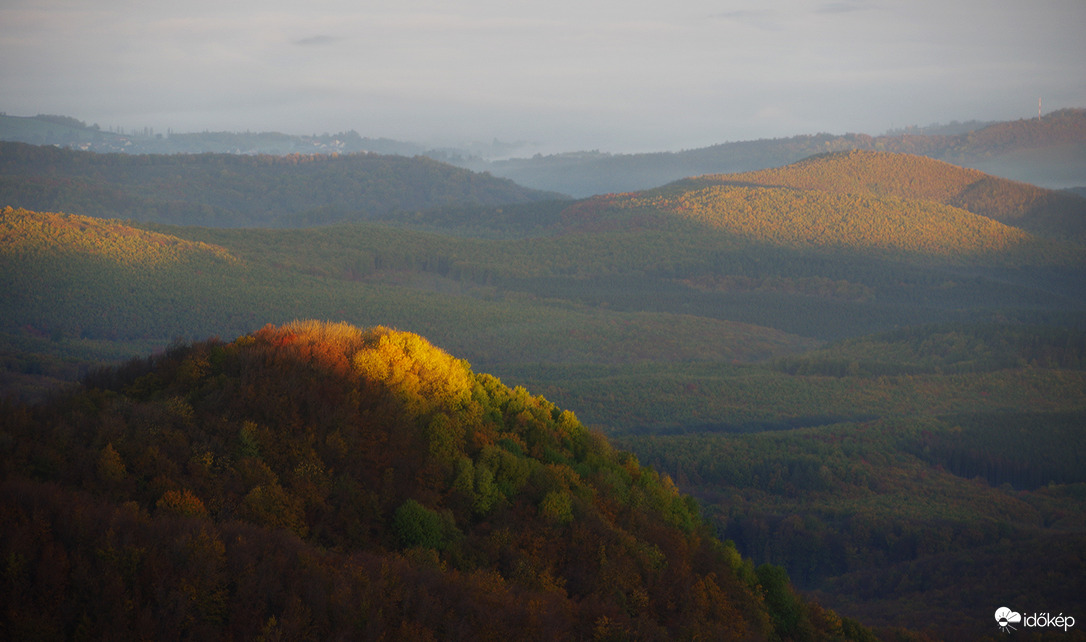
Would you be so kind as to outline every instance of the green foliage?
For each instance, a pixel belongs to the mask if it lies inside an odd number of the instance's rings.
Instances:
[[[43,211],[63,211],[81,215],[220,227],[296,227],[386,216],[390,211],[413,212],[448,205],[490,205],[549,200],[557,196],[524,188],[507,180],[479,174],[422,157],[385,156],[376,154],[257,156],[221,154],[128,155],[92,153],[0,141],[0,202]]]
[[[924,418],[905,414],[899,418],[752,434],[705,433],[688,435],[629,437],[621,440],[656,468],[668,471],[703,501],[724,535],[757,561],[784,567],[800,588],[817,591],[827,603],[850,605],[842,611],[881,625],[909,626],[908,620],[891,614],[910,604],[926,609],[928,625],[944,632],[989,624],[984,617],[964,615],[979,608],[975,596],[1008,601],[1025,591],[1039,599],[1072,607],[1061,587],[1074,584],[1079,564],[1057,562],[1081,537],[1084,497],[1075,493],[1081,483],[1081,427],[1085,418],[1081,384],[1075,396],[1065,400],[1076,412],[969,414],[970,424],[962,424],[963,416]],[[1037,562],[1049,570],[1047,588],[1022,579]],[[1015,562],[999,558],[995,550],[1016,549]],[[898,582],[924,569],[924,579],[910,580],[907,589]]]
[[[456,528],[449,523],[437,512],[427,508],[413,499],[408,499],[394,513],[391,526],[402,548],[422,547],[437,550],[444,550],[448,545],[451,532]]]
[[[568,492],[552,491],[545,495],[540,505],[540,511],[543,516],[548,519],[560,523],[570,523],[573,519],[573,509],[572,498]]]
[[[1086,361],[1086,333],[1078,329],[1031,325],[984,324],[978,325],[922,326],[843,341],[823,349],[777,360],[774,365],[782,371],[795,374],[839,376],[852,375],[905,375],[991,372],[1026,366],[1036,368],[1082,370]]]
[[[804,614],[803,603],[793,591],[789,583],[787,574],[783,568],[767,564],[762,564],[756,568],[757,577],[765,596],[767,606],[777,632],[784,639],[792,638],[800,634],[800,628]]]

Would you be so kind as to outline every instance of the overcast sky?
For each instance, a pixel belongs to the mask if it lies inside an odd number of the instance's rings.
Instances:
[[[460,143],[473,140],[533,141],[548,151],[598,149],[615,152],[683,149],[723,142],[809,133],[881,133],[889,128],[951,121],[1016,119],[1036,115],[1038,97],[1046,110],[1086,106],[1086,0],[849,0],[834,2],[791,0],[263,0],[1,0],[0,5],[0,110],[12,115],[63,114],[102,126],[182,131],[269,130],[301,134],[357,130],[361,135],[427,142]]]

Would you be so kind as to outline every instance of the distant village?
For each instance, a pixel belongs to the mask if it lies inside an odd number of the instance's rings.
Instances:
[[[156,153],[181,153],[210,151],[243,155],[305,153],[327,154],[371,151],[358,148],[339,138],[292,137],[289,141],[264,142],[259,134],[251,135],[253,139],[242,145],[233,145],[217,141],[215,133],[201,134],[167,135],[157,134],[151,139],[121,134],[110,135],[101,139],[83,140],[62,145],[74,149],[99,153],[128,153],[133,154]],[[238,136],[230,133],[231,138]]]

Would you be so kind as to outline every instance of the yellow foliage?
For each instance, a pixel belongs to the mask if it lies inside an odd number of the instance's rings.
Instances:
[[[673,189],[643,193],[612,202],[615,208],[667,212],[757,241],[784,246],[895,250],[947,256],[974,255],[1013,250],[1028,243],[1032,238],[1026,232],[956,207],[926,200],[909,200],[895,196],[833,192],[811,189],[801,191],[790,187],[758,187],[712,184],[676,193]]]
[[[311,358],[334,364],[348,364],[364,381],[384,386],[418,414],[439,408],[457,409],[469,400],[476,380],[466,361],[453,357],[416,334],[394,330],[380,326],[364,330],[346,323],[331,323],[313,320],[298,320],[278,328],[269,325],[257,333],[255,339],[301,351]]]
[[[182,261],[197,254],[227,262],[237,261],[225,248],[207,243],[184,240],[175,236],[134,228],[119,221],[59,213],[36,212],[8,207],[0,209],[0,253],[21,253],[38,255],[50,253],[91,255],[133,267],[149,268]]]
[[[428,407],[455,407],[468,400],[473,386],[472,374],[466,363],[435,347],[417,334],[377,328],[366,334],[363,347],[354,354],[352,362],[357,372],[366,380],[381,383],[396,393],[408,404]]]

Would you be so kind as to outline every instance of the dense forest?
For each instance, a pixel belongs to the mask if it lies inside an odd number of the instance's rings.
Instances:
[[[0,414],[2,551],[6,566],[0,629],[10,639],[72,638],[237,639],[297,638],[499,639],[874,639],[864,627],[797,596],[778,567],[756,567],[714,536],[691,499],[679,493],[674,484],[583,426],[572,413],[520,388],[511,389],[410,333],[299,321],[261,330],[228,343],[217,341],[175,346],[164,354],[93,373],[81,389],[32,408],[8,404]]]
[[[872,196],[924,200],[958,208],[1036,233],[1064,236],[1070,233],[1080,236],[1085,232],[1082,201],[1073,194],[1043,189],[1029,184],[997,178],[978,171],[944,163],[935,163],[920,156],[856,150],[819,155],[784,167],[738,174],[706,176],[677,183],[684,187],[721,185],[783,187],[801,190],[816,190],[837,194],[868,194]]]
[[[706,528],[751,562],[731,586],[763,586],[788,578],[823,608],[865,623],[892,640],[902,626],[941,638],[978,639],[998,633],[990,615],[997,606],[1085,614],[1082,425],[1086,425],[1086,265],[1081,233],[1086,201],[917,156],[866,152],[825,154],[774,171],[689,178],[651,190],[579,200],[441,206],[391,212],[363,221],[299,229],[181,227],[35,210],[15,200],[0,212],[0,387],[21,433],[40,422],[54,437],[33,454],[24,438],[3,441],[20,471],[26,495],[71,507],[47,520],[80,524],[75,505],[99,506],[80,515],[133,525],[133,546],[179,526],[158,501],[193,504],[200,520],[226,516],[206,488],[228,489],[237,502],[213,533],[232,557],[239,529],[267,527],[243,502],[254,486],[275,483],[293,498],[304,447],[298,441],[265,478],[237,467],[243,422],[271,430],[271,420],[198,414],[209,393],[241,371],[225,369],[223,355],[277,354],[274,341],[294,318],[318,318],[415,332],[508,383],[576,412],[589,434],[630,452],[698,500]],[[132,512],[120,516],[89,480],[96,474],[54,454],[87,435],[74,427],[107,405],[110,435],[83,447],[97,463],[109,443],[124,465]],[[418,571],[410,585],[474,580],[452,543],[472,540],[466,509],[436,491],[412,498],[431,513],[441,577]],[[313,539],[335,503],[319,493],[276,505],[293,537],[324,547],[306,572],[337,566],[337,543]],[[147,443],[128,449],[117,435],[149,428],[166,463],[167,486],[132,477]],[[404,570],[417,563],[391,526],[406,495],[382,504],[380,487],[366,487],[378,495],[380,543]],[[268,413],[332,418],[336,385],[317,377],[321,391],[298,411],[264,402]],[[173,369],[188,353],[209,355],[193,381],[150,375]],[[219,437],[185,434],[187,408],[161,406],[182,398]],[[382,334],[335,326],[291,326],[297,334],[343,332],[365,344]],[[339,576],[314,582],[358,592],[394,590]],[[61,498],[67,473],[88,483],[83,500]],[[578,636],[592,637],[596,619],[562,615]],[[518,509],[538,520],[550,486]],[[193,462],[195,443],[214,455],[204,474]],[[330,468],[328,439],[306,442]],[[57,397],[58,388],[89,376],[87,388]],[[815,607],[807,606],[811,631],[826,631]],[[536,455],[523,435],[520,451],[500,446],[515,457]],[[132,574],[125,590],[155,593]],[[500,594],[523,596],[542,585],[528,583]],[[243,390],[276,385],[251,374]],[[464,446],[474,474],[485,457]],[[626,631],[645,631],[627,609]],[[362,376],[349,358],[336,371]],[[306,622],[337,622],[333,609]],[[117,369],[115,363],[139,354],[140,362]],[[224,601],[242,595],[227,583]],[[311,208],[300,196],[293,212]]]
[[[0,141],[0,203],[38,210],[175,224],[220,227],[294,227],[379,218],[396,213],[430,209],[442,205],[497,205],[553,199],[559,195],[538,192],[486,174],[480,174],[422,157],[407,157],[367,153],[267,155],[200,154],[148,155],[102,154]]]

